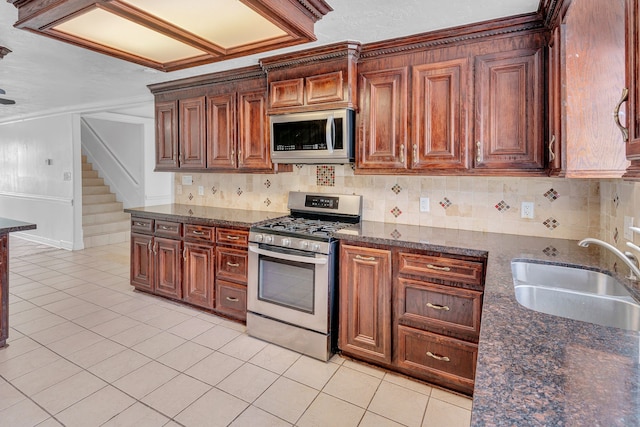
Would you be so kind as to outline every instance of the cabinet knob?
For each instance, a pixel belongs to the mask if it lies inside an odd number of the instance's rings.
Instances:
[[[629,136],[629,130],[621,124],[619,115],[620,111],[621,105],[628,100],[629,92],[627,88],[623,88],[621,99],[620,99],[613,112],[614,120],[621,132],[623,137],[623,142],[628,142]]]

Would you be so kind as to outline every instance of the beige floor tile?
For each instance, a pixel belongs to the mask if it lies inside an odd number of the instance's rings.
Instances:
[[[166,425],[170,420],[168,418],[154,410],[140,403],[136,403],[112,418],[102,425],[102,427],[156,427]]]
[[[9,335],[6,342],[8,344],[11,342],[16,340],[17,339],[24,337],[24,335],[18,331],[11,327],[9,329]],[[6,348],[6,347],[7,346],[3,347]]]
[[[181,373],[146,396],[141,401],[170,418],[174,417],[211,389],[212,387],[209,385],[183,374]]]
[[[167,330],[172,333],[181,337],[185,339],[190,340],[210,329],[215,326],[209,322],[193,317]]]
[[[228,427],[258,427],[256,426],[265,427],[291,427],[291,424],[254,406],[250,406],[232,422]]]
[[[130,373],[151,361],[148,357],[129,349],[124,350],[88,368],[89,371],[108,382],[112,382]]]
[[[51,314],[50,312],[43,308],[35,307],[28,310],[13,314],[11,310],[10,311],[9,320],[11,325],[15,327],[25,323],[30,322],[36,319],[47,316]]]
[[[212,349],[217,350],[231,341],[241,335],[241,333],[235,330],[227,328],[223,326],[213,326],[212,328],[199,335],[192,339],[192,341]]]
[[[107,385],[105,382],[85,371],[82,371],[32,396],[32,399],[50,413],[54,415],[94,393]]]
[[[224,427],[231,423],[238,415],[244,411],[248,404],[243,401],[215,388],[208,392],[197,400],[175,417],[176,421],[190,427]]]
[[[148,339],[160,333],[163,330],[144,324],[140,324],[110,337],[110,339],[127,347],[131,347]]]
[[[153,303],[152,299],[141,298],[139,297],[128,301],[114,305],[110,309],[121,314],[126,315],[129,313],[142,309],[148,305]]]
[[[158,361],[171,367],[181,372],[185,371],[212,354],[213,350],[195,343],[188,341],[183,344],[166,353],[158,358]]]
[[[1,411],[0,412],[0,425],[10,427],[30,427],[35,426],[51,417],[50,415],[29,399],[25,399]]]
[[[72,322],[67,321],[53,327],[31,334],[30,337],[42,344],[47,345],[73,335],[84,331],[85,329]]]
[[[169,329],[191,318],[192,316],[172,310],[163,316],[150,319],[145,322],[146,324],[165,330]]]
[[[471,412],[458,406],[433,398],[431,398],[427,407],[422,427],[468,427],[470,424],[471,416]]]
[[[381,381],[380,379],[344,366],[341,366],[324,388],[324,392],[338,398],[354,404],[363,408],[367,408],[377,389]]]
[[[105,360],[125,350],[127,348],[106,338],[87,347],[73,353],[65,357],[69,360],[85,369]]]
[[[291,423],[295,423],[306,410],[319,393],[318,391],[309,387],[286,378],[281,377],[254,402],[255,406],[280,418]]]
[[[114,386],[139,400],[140,399],[178,375],[179,372],[155,361],[151,362],[122,377],[113,383]]]
[[[218,351],[241,360],[246,361],[250,360],[253,357],[267,345],[266,342],[249,336],[245,334],[242,334],[219,349]]]
[[[340,366],[336,364],[324,362],[305,356],[301,356],[284,374],[285,377],[289,378],[318,390],[322,390],[322,389],[336,372]]]
[[[162,316],[166,315],[172,310],[153,304],[151,304],[137,311],[128,314],[128,316],[134,319],[145,323],[150,320]]]
[[[411,427],[418,427],[421,425],[429,397],[425,395],[388,382],[382,382],[368,408],[369,411]]]
[[[434,388],[431,397],[460,407],[464,409],[471,410],[472,408],[472,399],[468,397],[459,395],[439,388]]]
[[[42,422],[36,425],[38,426],[35,427],[66,427],[64,426],[53,418],[51,417]]]
[[[132,349],[141,353],[151,358],[157,358],[183,344],[187,341],[182,338],[167,332],[160,332],[160,333],[152,337],[133,346]]]
[[[197,363],[185,371],[186,374],[213,386],[217,385],[221,381],[241,366],[242,366],[242,361],[221,353],[214,352]]]
[[[323,393],[320,393],[296,424],[296,426],[302,427],[330,426],[335,427],[357,427],[364,414],[365,410],[362,408]]]
[[[403,425],[368,411],[367,411],[364,416],[359,425],[359,427],[404,427]]]
[[[135,400],[115,388],[111,386],[107,386],[89,396],[59,413],[55,416],[63,423],[65,427],[86,427],[99,426],[135,403]]]
[[[68,294],[61,292],[54,288],[54,292],[39,297],[31,298],[30,297],[29,302],[38,306],[42,306],[68,298]]]
[[[40,296],[45,296],[54,292],[58,292],[58,290],[54,288],[44,285],[40,285],[39,287],[28,291],[17,293],[19,297],[25,300],[29,300],[29,301],[33,298],[42,297]]]
[[[378,378],[382,379],[385,375],[386,371],[383,370],[383,369],[366,364],[347,359],[345,359],[342,365],[343,366],[350,368],[369,375]]]
[[[26,301],[19,298],[13,294],[10,294],[9,306],[10,312],[10,316],[15,317],[19,313],[31,310],[38,307],[37,305],[30,302],[31,301]]]
[[[9,335],[12,339],[10,340],[8,345],[0,349],[0,363],[23,354],[41,347],[41,345],[35,341],[28,337],[24,336],[17,338],[13,339],[13,335],[15,334],[15,330],[10,327]]]
[[[0,412],[17,403],[27,398],[12,385],[0,378]]]
[[[0,375],[6,380],[10,381],[21,376],[47,365],[49,365],[60,359],[60,357],[48,349],[40,347],[28,352],[0,363]]]
[[[135,320],[129,318],[125,316],[121,316],[113,319],[90,328],[93,332],[97,333],[105,337],[109,338],[122,332],[141,324],[141,323]]]
[[[67,356],[78,351],[105,340],[105,338],[95,333],[88,330],[84,330],[80,332],[47,345],[51,350],[63,356]]]
[[[251,403],[257,398],[278,379],[278,375],[270,371],[251,364],[244,364],[215,386],[226,392],[247,402]]]
[[[96,326],[122,316],[118,313],[105,309],[101,309],[92,313],[73,319],[73,322],[79,325],[90,329]]]
[[[398,374],[387,372],[384,377],[384,381],[389,382],[414,391],[430,396],[434,388],[422,382],[405,377]]]
[[[81,305],[85,302],[73,296],[70,296],[66,298],[49,304],[44,305],[42,308],[52,313],[57,313],[61,312],[78,305]]]
[[[282,374],[294,364],[301,356],[300,354],[295,352],[273,344],[267,344],[262,350],[248,361],[253,364],[269,370],[278,374]]]
[[[67,321],[68,320],[60,316],[53,314],[52,314],[15,326],[14,328],[24,334],[29,335],[50,328]]]
[[[82,369],[74,364],[64,359],[60,359],[55,362],[44,366],[29,373],[12,380],[12,384],[25,394],[31,396],[70,377],[79,373]]]

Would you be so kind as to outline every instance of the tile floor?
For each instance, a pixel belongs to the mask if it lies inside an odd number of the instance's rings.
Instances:
[[[129,245],[124,243],[71,252],[32,243],[12,236],[10,242],[10,323],[9,345],[0,350],[0,426],[20,427],[35,426],[275,426],[425,426],[467,427],[470,422],[471,399],[453,394],[336,356],[327,364],[247,336],[243,326],[203,312],[133,290],[129,283]]]

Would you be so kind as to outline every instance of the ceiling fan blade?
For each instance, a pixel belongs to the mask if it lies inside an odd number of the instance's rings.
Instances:
[[[0,88],[0,94],[4,95],[5,93],[6,95],[6,91],[5,90]]]
[[[4,98],[0,98],[0,104],[7,105],[11,105],[15,104],[15,100],[8,99]]]

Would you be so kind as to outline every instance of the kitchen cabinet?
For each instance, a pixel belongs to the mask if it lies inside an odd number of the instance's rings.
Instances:
[[[628,92],[626,119],[626,124],[627,132],[626,156],[631,162],[624,177],[628,179],[640,180],[640,4],[639,0],[626,0],[626,11],[625,15],[626,19],[626,75],[625,79]]]
[[[269,114],[348,108],[357,109],[356,80],[356,65],[360,49],[360,44],[356,42],[341,42],[333,44],[301,51],[260,59],[260,64],[267,73],[269,93],[268,110]]]
[[[339,331],[339,348],[345,353],[365,360],[390,365],[392,356],[391,325],[391,250],[348,245],[341,245],[340,252]]]
[[[247,279],[248,271],[248,231],[244,230],[225,228],[218,228],[216,234],[216,296],[216,311],[242,321],[246,320]]]
[[[625,0],[615,0],[605,3],[600,2],[568,1],[560,2],[559,9],[551,26],[551,35],[548,47],[548,156],[551,176],[583,178],[619,178],[624,174],[629,163],[626,158],[624,139],[614,120],[618,119],[624,121],[623,112],[612,120],[612,115],[625,84],[625,37],[624,32]]]
[[[206,165],[206,158],[205,154],[206,144],[206,124],[205,119],[206,101],[204,96],[194,97],[195,98],[180,99],[178,103],[179,105],[179,127],[178,132],[180,137],[179,146],[179,167],[182,169],[203,169]]]
[[[178,158],[179,154],[178,139],[179,141],[178,128],[179,124],[178,119],[178,100],[171,100],[169,101],[156,101],[155,106],[156,136],[156,171],[174,170],[179,167]]]
[[[183,260],[184,264],[183,293],[183,300],[191,304],[205,308],[212,309],[214,304],[214,278],[215,260],[214,227],[184,224],[184,240]]]

